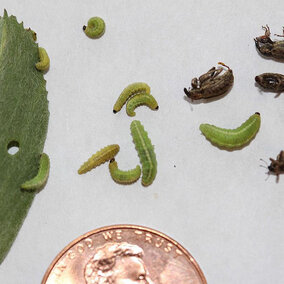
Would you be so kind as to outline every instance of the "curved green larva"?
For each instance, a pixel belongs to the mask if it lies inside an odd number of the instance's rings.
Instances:
[[[151,142],[151,141],[148,137],[147,133],[139,120],[133,120],[130,127],[133,140],[134,144],[139,156],[141,165],[142,165],[142,185],[147,186],[151,184],[155,178],[157,171],[157,165],[156,156],[154,151],[154,147]]]
[[[79,169],[78,172],[78,174],[83,174],[104,163],[114,158],[117,153],[118,153],[120,149],[119,145],[115,144],[111,145],[109,145],[103,148],[90,157]]]
[[[33,191],[41,189],[46,183],[49,175],[50,165],[50,160],[47,154],[44,153],[41,155],[39,168],[38,173],[35,177],[28,181],[27,181],[21,185],[21,188],[27,191]]]
[[[139,93],[145,93],[150,94],[150,87],[145,83],[141,82],[137,82],[129,85],[123,90],[116,102],[113,108],[113,112],[116,113],[121,110],[121,109],[128,99],[132,96]]]
[[[40,61],[37,63],[36,64],[36,68],[41,71],[45,71],[49,68],[50,62],[49,56],[48,55],[45,49],[41,47],[38,48]]]
[[[260,113],[256,112],[246,121],[239,127],[235,129],[225,129],[217,127],[213,125],[205,124],[201,124],[199,128],[206,138],[216,145],[220,147],[231,149],[235,148],[239,148],[245,145],[251,141],[259,130],[261,122]]]
[[[148,106],[151,110],[158,110],[159,107],[157,102],[153,96],[149,94],[143,93],[141,94],[139,94],[135,95],[128,100],[126,107],[126,111],[129,116],[135,116],[136,114],[134,110],[139,106],[144,105]]]
[[[139,179],[141,175],[141,169],[139,165],[137,165],[134,169],[126,171],[123,171],[119,169],[118,168],[117,162],[113,159],[112,159],[109,164],[109,169],[112,179],[116,182],[120,184],[129,184],[133,183]]]
[[[102,36],[104,34],[105,30],[105,23],[103,19],[99,17],[93,17],[89,19],[87,26],[84,25],[83,28],[84,31],[87,36],[91,38],[98,38]]]

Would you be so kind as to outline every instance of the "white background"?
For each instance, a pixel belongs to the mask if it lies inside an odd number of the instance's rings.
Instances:
[[[284,63],[261,57],[256,50],[253,38],[263,34],[261,26],[266,24],[270,26],[272,33],[282,33],[283,19],[283,1],[213,1],[165,0],[65,1],[0,0],[0,10],[6,8],[9,15],[13,14],[28,27],[37,32],[39,45],[46,49],[51,59],[51,67],[46,75],[50,115],[48,134],[44,151],[50,156],[51,162],[50,178],[44,190],[37,195],[14,244],[0,268],[0,283],[39,283],[49,265],[59,251],[75,238],[89,231],[103,226],[121,223],[143,225],[159,230],[175,239],[188,249],[200,265],[209,283],[215,284],[264,283],[281,284],[284,280],[283,214],[284,176],[280,176],[278,185],[273,175],[265,182],[267,170],[259,166],[261,157],[267,161],[283,150],[284,94],[275,99],[273,93],[261,92],[254,82],[254,76],[266,72],[284,73]],[[122,148],[116,158],[121,169],[134,168],[139,162],[130,133],[130,124],[133,119],[127,116],[124,108],[116,116],[112,112],[113,105],[122,90],[129,84],[139,81],[148,83],[161,108],[155,113],[146,107],[137,109],[135,118],[141,121],[154,144],[158,163],[158,172],[154,183],[147,188],[142,187],[141,181],[129,186],[121,186],[112,181],[106,164],[82,176],[77,174],[78,167],[92,154],[106,145],[116,143]],[[230,93],[224,97],[207,103],[201,102],[192,104],[184,97],[183,88],[188,87],[192,78],[201,75],[219,62],[224,62],[234,70],[235,82]],[[209,123],[226,128],[236,128],[256,111],[261,113],[262,125],[255,139],[245,149],[234,151],[221,150],[210,143],[199,131],[199,123]],[[100,16],[106,21],[106,32],[102,38],[95,40],[90,39],[82,32],[82,27],[92,16]]]

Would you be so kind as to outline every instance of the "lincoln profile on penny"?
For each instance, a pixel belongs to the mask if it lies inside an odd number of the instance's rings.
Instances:
[[[130,244],[125,242],[117,243],[111,242],[97,248],[95,253],[86,265],[84,273],[85,280],[87,284],[133,284],[137,283],[142,284],[155,284],[149,279],[149,274],[142,259],[144,254],[142,249],[139,246]]]

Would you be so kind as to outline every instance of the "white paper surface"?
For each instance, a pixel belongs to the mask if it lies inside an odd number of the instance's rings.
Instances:
[[[261,92],[254,82],[254,76],[266,72],[284,73],[284,63],[262,58],[256,50],[253,38],[263,34],[262,25],[269,24],[273,35],[282,33],[283,19],[283,1],[181,1],[167,0],[62,1],[22,1],[0,0],[0,7],[37,32],[39,45],[46,49],[51,60],[51,67],[46,75],[50,115],[48,134],[44,150],[51,158],[50,178],[45,189],[36,196],[28,215],[8,255],[0,268],[0,283],[39,283],[49,265],[62,248],[77,237],[93,229],[112,224],[134,224],[147,226],[167,234],[183,245],[195,257],[210,284],[268,283],[281,284],[284,278],[283,216],[284,176],[280,176],[278,185],[273,175],[265,182],[267,169],[260,167],[260,157],[267,161],[283,150],[284,94],[275,99],[273,93]],[[113,105],[122,90],[129,84],[138,81],[147,82],[160,107],[158,111],[154,112],[145,107],[137,108],[135,119],[141,120],[155,147],[158,164],[158,174],[153,184],[147,188],[143,188],[140,181],[130,186],[121,186],[112,181],[106,164],[82,176],[77,175],[78,167],[92,154],[106,145],[116,143],[121,147],[117,160],[121,169],[134,168],[139,162],[130,133],[130,124],[133,119],[127,116],[124,107],[116,116],[112,112]],[[234,70],[235,81],[231,92],[224,97],[208,103],[200,102],[190,104],[183,93],[183,88],[188,87],[192,78],[200,75],[216,65],[219,60],[227,64]],[[199,123],[209,123],[226,128],[236,128],[256,111],[261,113],[262,125],[255,139],[245,149],[234,151],[221,150],[209,143],[199,131]],[[92,16],[100,16],[106,21],[106,32],[102,38],[92,41],[82,32],[82,27]]]

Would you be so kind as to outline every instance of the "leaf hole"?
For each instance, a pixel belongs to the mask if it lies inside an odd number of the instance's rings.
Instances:
[[[12,140],[14,141],[10,141],[7,146],[7,150],[10,155],[15,155],[19,150],[19,142]]]

